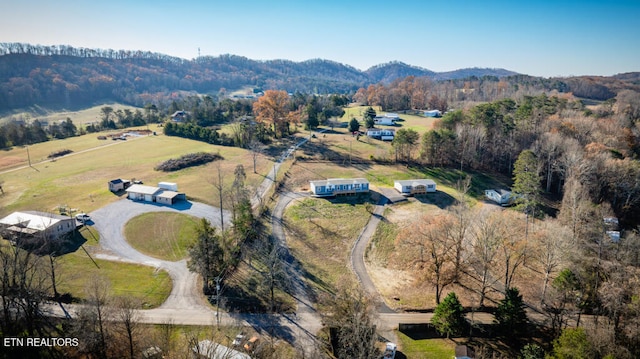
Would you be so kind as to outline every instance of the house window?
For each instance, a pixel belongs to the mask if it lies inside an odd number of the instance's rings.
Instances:
[[[360,187],[360,184],[356,184],[358,183],[354,184],[354,188],[357,189],[361,188]]]

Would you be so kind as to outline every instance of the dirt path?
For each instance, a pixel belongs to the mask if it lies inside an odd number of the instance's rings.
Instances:
[[[380,221],[383,216],[385,205],[388,199],[384,196],[380,195],[379,199],[371,216],[370,219],[356,240],[352,249],[350,257],[350,265],[363,287],[366,293],[375,300],[379,313],[395,313],[392,309],[387,306],[368,273],[365,262],[365,257],[366,251]]]

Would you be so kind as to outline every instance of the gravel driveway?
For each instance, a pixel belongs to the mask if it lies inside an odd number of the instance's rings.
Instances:
[[[218,208],[200,203],[188,202],[181,202],[173,206],[160,205],[155,203],[138,202],[127,199],[122,199],[90,213],[94,223],[93,227],[100,233],[100,246],[107,251],[107,254],[98,254],[97,258],[116,260],[138,263],[159,268],[168,272],[173,282],[173,287],[170,295],[160,308],[165,309],[200,309],[210,311],[210,306],[203,300],[197,274],[190,272],[187,268],[185,259],[175,262],[167,261],[155,258],[142,254],[130,246],[124,236],[124,226],[132,218],[145,213],[163,211],[181,213],[200,218],[206,218],[215,226],[220,227],[220,212]],[[230,212],[224,210],[225,221],[231,218]]]

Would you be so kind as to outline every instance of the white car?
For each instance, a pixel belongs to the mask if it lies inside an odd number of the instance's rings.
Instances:
[[[75,216],[75,217],[78,221],[83,222],[83,223],[88,221],[92,219],[91,218],[88,214],[84,213],[80,213]]]
[[[386,345],[385,351],[383,355],[383,359],[394,359],[395,357],[397,346],[395,343],[388,342]]]

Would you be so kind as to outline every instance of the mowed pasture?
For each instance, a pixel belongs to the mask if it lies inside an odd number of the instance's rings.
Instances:
[[[124,233],[128,243],[134,248],[140,252],[155,258],[171,261],[177,261],[185,258],[188,254],[189,247],[197,241],[197,228],[199,225],[199,219],[179,213],[165,212],[149,212],[133,218],[126,224]]]
[[[98,123],[102,120],[102,107],[111,107],[114,111],[128,109],[132,112],[139,110],[144,113],[144,109],[131,106],[113,103],[115,104],[104,104],[81,110],[75,111],[60,111],[52,112],[39,108],[34,108],[32,113],[28,112],[18,113],[6,116],[0,118],[0,124],[4,123],[12,119],[22,119],[37,120],[51,124],[63,122],[68,118],[79,128]]]
[[[233,147],[223,147],[176,137],[171,137],[160,134],[136,138],[130,137],[127,141],[98,140],[95,133],[63,140],[41,143],[29,146],[32,167],[15,168],[19,158],[26,165],[27,152],[25,148],[15,148],[0,153],[0,173],[0,178],[5,194],[0,197],[0,215],[4,216],[16,210],[36,210],[53,212],[62,204],[88,213],[122,197],[108,191],[107,181],[117,178],[143,180],[146,185],[156,185],[161,181],[176,182],[180,192],[185,192],[188,199],[215,205],[219,204],[219,197],[212,183],[219,166],[226,189],[230,188],[233,181],[233,173],[236,165],[242,164],[247,175],[246,186],[256,188],[274,163],[270,158],[261,155],[257,162],[257,174],[253,174],[253,163],[250,151]],[[167,173],[154,170],[155,166],[163,161],[193,152],[219,152],[225,159],[208,164]],[[46,161],[47,155],[61,149],[73,150],[72,154],[58,158],[54,161]]]

